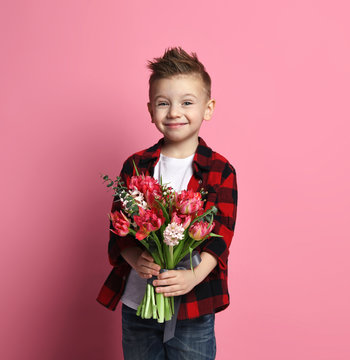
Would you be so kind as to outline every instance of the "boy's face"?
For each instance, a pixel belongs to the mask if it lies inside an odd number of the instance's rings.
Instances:
[[[198,74],[182,74],[168,78],[158,79],[152,84],[150,101],[147,105],[153,122],[159,131],[163,134],[165,139],[172,143],[191,142],[198,143],[198,134],[203,120],[210,120],[215,106],[215,100],[209,99],[203,82]]]

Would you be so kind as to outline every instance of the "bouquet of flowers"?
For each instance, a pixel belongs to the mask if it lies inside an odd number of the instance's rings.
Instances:
[[[203,189],[199,192],[182,190],[179,194],[170,187],[157,182],[152,176],[140,175],[134,162],[136,176],[131,177],[129,186],[127,188],[119,176],[113,181],[107,175],[101,175],[108,187],[114,190],[115,201],[122,201],[122,210],[108,214],[112,224],[111,231],[120,236],[131,234],[145,247],[152,256],[156,264],[160,265],[162,269],[174,269],[179,262],[188,254],[192,271],[192,253],[194,249],[210,236],[220,236],[211,232],[214,226],[214,215],[218,212],[215,206],[204,212],[204,197],[206,193]],[[152,283],[148,282],[143,299],[137,310],[137,315],[147,319],[153,318],[162,323],[171,319],[174,314],[174,297],[166,297],[161,293],[155,293]]]

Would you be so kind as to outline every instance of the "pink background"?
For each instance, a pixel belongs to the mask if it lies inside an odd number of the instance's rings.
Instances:
[[[107,260],[108,216],[112,198],[99,179],[100,171],[116,176],[126,155],[156,143],[161,135],[151,123],[146,109],[148,72],[145,61],[162,55],[166,47],[179,45],[198,54],[213,78],[213,96],[217,102],[214,118],[203,126],[201,135],[210,146],[227,157],[236,168],[239,193],[237,223],[229,261],[230,307],[216,316],[217,360],[344,360],[350,358],[349,337],[350,324],[349,255],[349,184],[350,178],[349,145],[350,45],[349,6],[347,1],[279,0],[253,1],[96,1],[3,1],[0,10],[1,56],[0,132],[1,180],[1,360],[121,359],[120,309],[113,313],[98,304],[95,298],[111,268]]]

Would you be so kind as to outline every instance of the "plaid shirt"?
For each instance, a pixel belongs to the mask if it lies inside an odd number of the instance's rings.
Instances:
[[[227,279],[227,267],[230,244],[233,236],[237,210],[237,192],[236,173],[234,167],[222,156],[207,146],[203,139],[199,137],[199,144],[193,159],[193,175],[188,184],[187,190],[199,191],[202,187],[208,192],[205,204],[205,210],[215,205],[219,210],[214,218],[216,227],[211,231],[224,237],[210,237],[195,249],[207,252],[216,257],[218,264],[201,283],[197,285],[188,293],[182,296],[178,319],[188,319],[223,310],[229,305],[229,297]],[[109,309],[114,311],[123,293],[131,267],[120,254],[124,248],[136,246],[143,246],[131,235],[120,237],[111,232],[108,247],[108,253],[109,261],[113,268],[103,285],[96,300]],[[135,153],[124,162],[120,175],[128,187],[131,176],[136,176],[132,160],[134,160],[139,172],[153,177],[154,168],[159,159],[162,145],[164,140],[163,137],[153,146],[145,150]],[[121,201],[113,202],[112,211],[120,209]]]

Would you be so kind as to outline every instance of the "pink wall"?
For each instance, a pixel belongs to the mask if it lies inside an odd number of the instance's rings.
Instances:
[[[209,145],[229,158],[237,171],[239,198],[237,225],[231,249],[229,274],[231,306],[217,316],[216,327],[219,360],[344,360],[350,358],[349,339],[350,322],[349,301],[349,184],[350,178],[349,145],[350,44],[349,6],[347,1],[290,0],[193,2],[189,1],[49,1],[4,1],[0,9],[1,56],[0,134],[1,180],[1,360],[65,359],[104,360],[121,359],[119,309],[111,313],[96,302],[95,298],[110,269],[107,258],[108,221],[107,216],[112,198],[99,180],[99,172],[116,175],[126,156],[155,142],[161,137],[151,123],[146,109],[148,73],[145,60],[161,55],[167,46],[181,45],[188,51],[196,51],[211,75],[217,105],[213,120],[203,126],[201,135]]]

